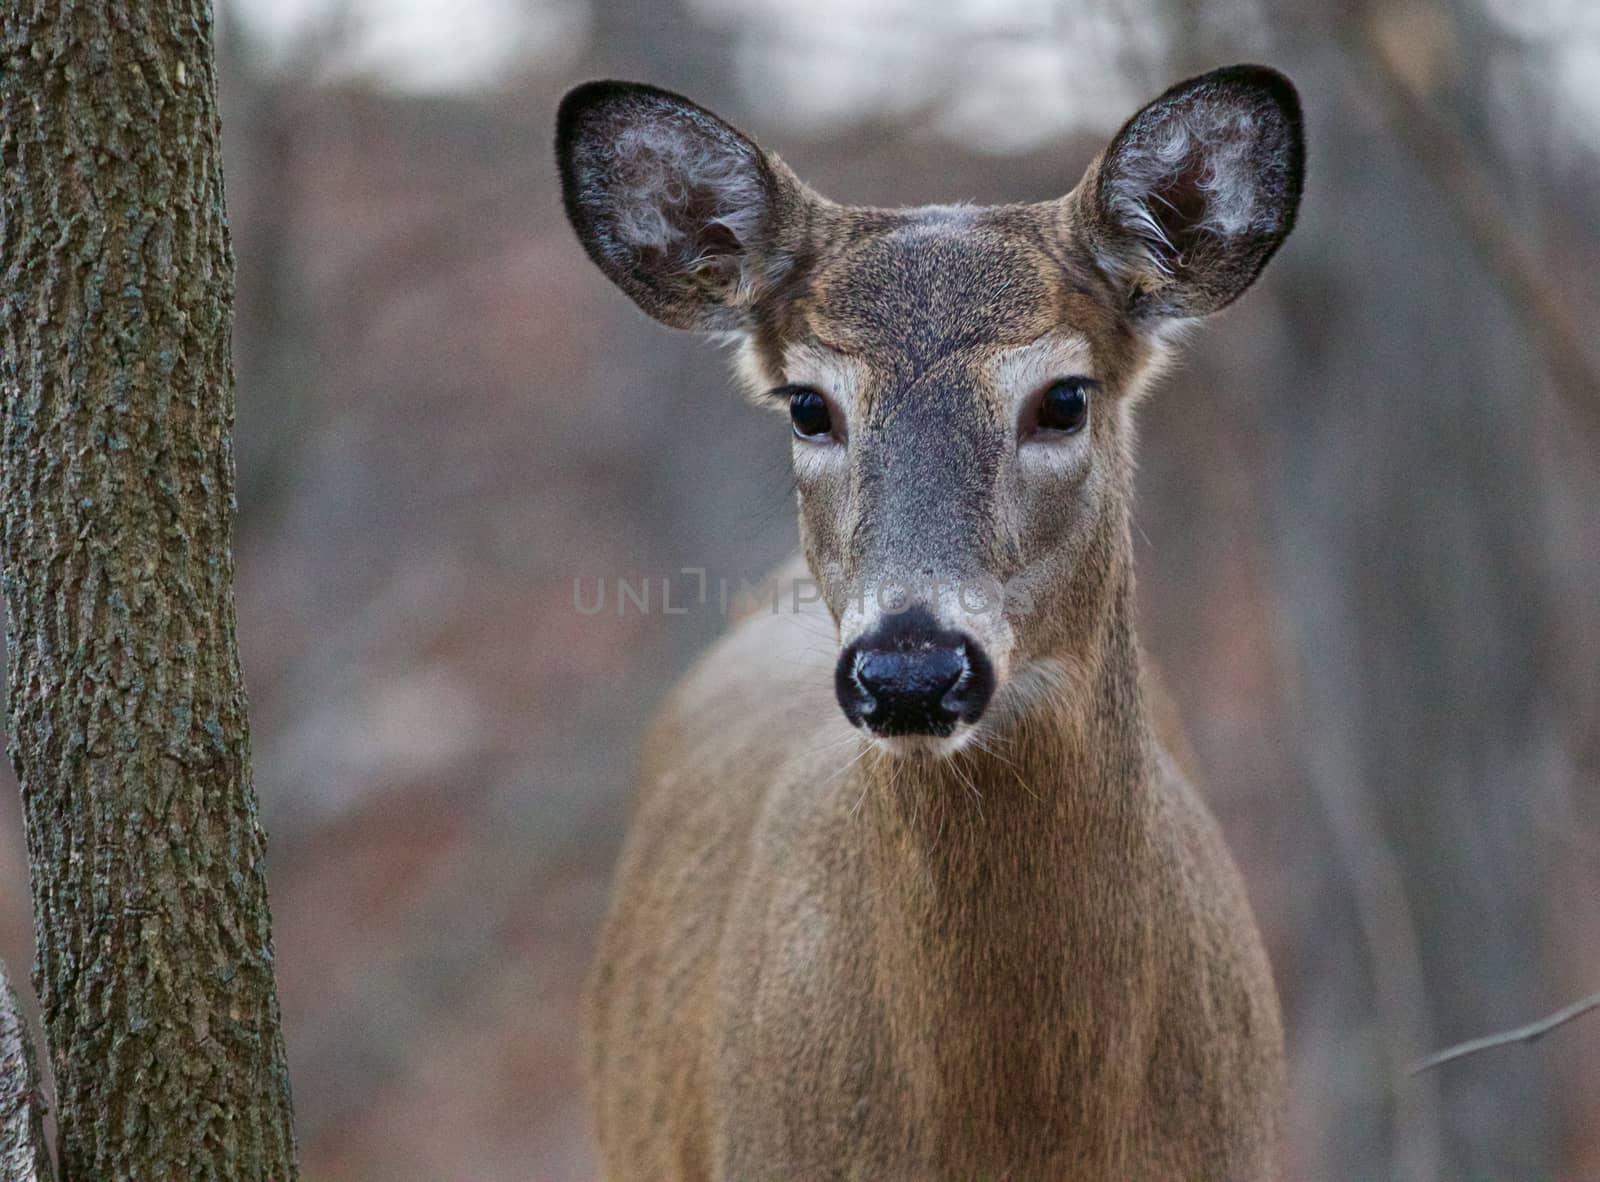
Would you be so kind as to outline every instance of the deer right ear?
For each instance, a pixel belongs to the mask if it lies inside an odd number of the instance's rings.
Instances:
[[[592,260],[647,313],[672,327],[732,332],[747,328],[750,308],[784,274],[792,260],[779,241],[779,231],[807,193],[786,167],[729,124],[686,98],[646,84],[595,80],[569,91],[559,107],[556,146],[566,213]]]
[[[1304,151],[1300,106],[1294,87],[1283,75],[1266,67],[1242,65],[1220,69],[1176,85],[1137,113],[1120,131],[1090,171],[1076,197],[1095,262],[1125,289],[1127,311],[1135,322],[1202,316],[1220,310],[1248,288],[1293,227],[1302,191]]]

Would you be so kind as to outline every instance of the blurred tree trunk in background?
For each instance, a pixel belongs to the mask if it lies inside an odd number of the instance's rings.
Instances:
[[[1296,76],[1334,103],[1311,115],[1316,148],[1308,202],[1323,206],[1280,265],[1285,333],[1280,374],[1259,384],[1269,394],[1272,458],[1264,468],[1303,727],[1297,738],[1347,893],[1361,914],[1370,1033],[1358,1085],[1340,1105],[1390,1102],[1388,1165],[1347,1144],[1339,1176],[1382,1176],[1425,1182],[1442,1177],[1553,1178],[1555,1097],[1547,1059],[1515,1054],[1454,1065],[1433,1079],[1403,1076],[1420,1051],[1516,1023],[1558,1005],[1538,955],[1543,885],[1528,798],[1538,780],[1555,652],[1548,647],[1552,592],[1538,545],[1543,529],[1534,447],[1538,366],[1508,299],[1439,300],[1404,294],[1424,275],[1431,291],[1496,291],[1433,172],[1398,140],[1369,130],[1385,85],[1357,52],[1308,55]],[[1334,310],[1357,308],[1374,293],[1394,293],[1382,331],[1329,335]]]
[[[1574,658],[1556,639],[1562,593],[1554,578],[1540,441],[1550,408],[1540,382],[1563,373],[1539,322],[1452,192],[1464,168],[1497,181],[1518,171],[1493,158],[1481,140],[1497,72],[1494,20],[1475,2],[1374,3],[1319,4],[1275,12],[1271,60],[1288,68],[1308,99],[1308,188],[1300,226],[1265,285],[1279,301],[1248,381],[1259,422],[1258,495],[1269,527],[1291,727],[1284,740],[1302,769],[1315,826],[1294,858],[1303,880],[1321,883],[1300,923],[1320,934],[1285,987],[1299,998],[1302,1070],[1330,1129],[1311,1176],[1402,1179],[1555,1177],[1562,1104],[1549,1056],[1507,1053],[1410,1079],[1404,1069],[1426,1050],[1525,1021],[1565,1002],[1543,954],[1552,841],[1538,831],[1537,808],[1561,756],[1559,689]],[[1238,56],[1227,26],[1198,17],[1247,6],[1160,1],[1172,33],[1174,74],[1192,73]],[[1527,217],[1503,207],[1500,185],[1485,185],[1478,215],[1508,237],[1525,237]],[[1529,151],[1545,140],[1535,110],[1522,137]],[[1318,1028],[1350,1032],[1331,1041]]]
[[[210,7],[206,0],[12,1],[0,17],[0,165],[3,169],[4,426],[0,471],[12,756],[23,791],[38,954],[36,981],[54,1068],[62,1175],[71,1179],[292,1178],[296,1175],[288,1082],[273,975],[270,927],[235,631],[232,554],[234,397],[229,353],[233,267],[223,202]]]

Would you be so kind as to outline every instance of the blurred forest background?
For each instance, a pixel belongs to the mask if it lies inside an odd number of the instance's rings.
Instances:
[[[894,0],[232,0],[221,8],[226,168],[238,269],[239,616],[271,866],[281,992],[308,1179],[589,1179],[595,1166],[577,1060],[579,995],[626,816],[639,731],[667,686],[722,624],[716,612],[580,615],[573,581],[670,576],[684,566],[754,580],[795,545],[784,422],[743,405],[713,348],[652,325],[594,272],[562,221],[550,153],[554,106],[567,85],[597,74],[639,78],[684,91],[746,127],[832,198],[860,202],[1035,200],[1062,194],[1121,120],[1175,79],[1240,59],[1277,64],[1300,84],[1310,125],[1309,182],[1299,228],[1257,289],[1206,331],[1145,411],[1139,543],[1144,640],[1171,680],[1264,927],[1286,1007],[1293,1080],[1292,1179],[1600,1179],[1600,1017],[1411,1079],[1405,1065],[1434,1047],[1529,1020],[1600,987],[1600,112],[1600,7],[1589,0],[958,0],[941,6]],[[19,969],[33,956],[19,806],[8,768],[0,773],[0,956]]]

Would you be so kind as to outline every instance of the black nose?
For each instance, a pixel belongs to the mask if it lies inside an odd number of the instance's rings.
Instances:
[[[842,652],[835,675],[836,694],[847,719],[879,736],[912,735],[948,736],[959,721],[975,722],[986,706],[995,687],[992,666],[979,645],[959,632],[940,628],[930,612],[915,608],[888,617],[878,629],[852,643]]]

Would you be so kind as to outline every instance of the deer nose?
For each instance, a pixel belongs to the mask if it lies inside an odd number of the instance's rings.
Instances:
[[[994,689],[993,669],[979,646],[962,634],[938,628],[929,615],[926,627],[880,629],[850,644],[841,655],[835,677],[836,694],[847,719],[879,736],[914,735],[948,736],[959,722],[974,722],[982,714]]]

